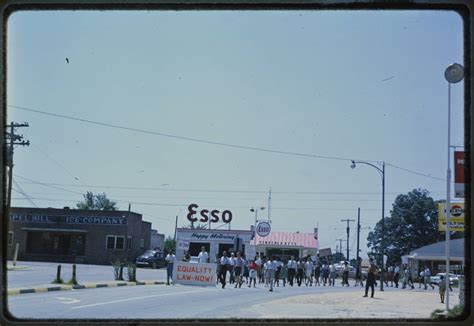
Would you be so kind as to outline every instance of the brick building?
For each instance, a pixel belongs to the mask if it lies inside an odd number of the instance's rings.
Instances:
[[[62,209],[51,208],[11,207],[9,221],[7,258],[12,260],[16,244],[19,243],[18,260],[31,261],[66,262],[72,262],[94,264],[108,264],[117,259],[126,259],[132,261],[150,247],[151,231],[151,223],[142,220],[142,215],[134,212],[124,211],[107,211],[70,209],[66,207]]]

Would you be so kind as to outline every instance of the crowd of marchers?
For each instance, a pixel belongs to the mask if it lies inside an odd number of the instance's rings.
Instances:
[[[281,259],[277,256],[266,256],[261,254],[249,259],[242,255],[240,251],[227,253],[225,250],[212,261],[203,246],[197,258],[197,263],[207,263],[214,262],[217,266],[217,284],[221,284],[224,289],[227,283],[232,284],[234,288],[249,287],[265,286],[272,292],[274,287],[313,286],[335,286],[338,275],[337,264],[326,258],[313,260],[311,256],[303,257],[296,257],[292,256],[288,259]],[[401,289],[410,288],[415,288],[412,278],[412,272],[407,265],[397,266],[388,266],[383,282],[387,286],[398,288],[401,282]],[[364,297],[368,297],[369,288],[373,299],[374,289],[377,284],[377,276],[380,272],[372,258],[369,259],[369,264],[365,278],[362,272],[361,257],[357,262],[353,286],[365,287]],[[428,286],[434,287],[430,281],[430,269],[426,265],[420,274],[419,289],[423,285],[426,290]],[[350,268],[346,260],[342,268],[342,286],[349,286],[349,274]],[[171,253],[166,256],[168,263],[168,285],[172,274],[172,265],[175,259],[175,255]],[[183,261],[190,261],[191,257],[187,254],[183,256]],[[445,289],[441,285],[439,293],[444,292],[441,298],[443,302]]]

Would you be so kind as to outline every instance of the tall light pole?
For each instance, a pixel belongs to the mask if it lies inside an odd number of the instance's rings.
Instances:
[[[385,162],[381,162],[382,168],[383,169],[381,169],[375,165],[367,162],[361,161],[356,161],[352,160],[351,168],[353,169],[356,167],[356,163],[365,164],[370,166],[374,168],[381,173],[382,177],[382,218],[381,223],[382,221],[381,228],[381,256],[382,256],[380,280],[381,285],[380,286],[380,291],[385,291],[383,290],[384,274],[384,235],[385,237],[384,230],[384,214],[385,192]]]
[[[449,282],[450,260],[450,250],[449,246],[450,238],[449,222],[451,206],[450,208],[450,184],[451,180],[450,159],[450,122],[451,100],[451,84],[460,82],[464,77],[464,69],[462,65],[455,63],[453,63],[446,68],[445,73],[445,78],[448,82],[448,129],[447,152],[447,183],[446,206],[446,234],[445,236],[446,244],[445,248],[446,252],[446,272],[445,276],[446,288],[446,317],[447,317],[449,306]]]
[[[258,221],[257,219],[257,215],[259,210],[264,210],[265,208],[266,207],[255,208],[254,207],[250,208],[251,213],[252,212],[255,212],[255,217],[254,230],[254,234],[256,235],[257,232],[256,227]],[[256,236],[254,238],[254,242],[256,248],[257,241],[256,243]]]

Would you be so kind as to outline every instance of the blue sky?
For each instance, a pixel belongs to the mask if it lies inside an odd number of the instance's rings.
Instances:
[[[362,235],[361,247],[365,255],[367,234],[381,216],[381,177],[374,168],[362,165],[353,170],[348,159],[381,161],[438,178],[446,177],[447,115],[447,85],[443,71],[452,62],[463,63],[463,32],[461,16],[449,11],[146,11],[38,11],[14,13],[9,19],[7,27],[7,104],[132,128],[233,145],[340,158],[328,159],[280,154],[201,143],[84,123],[8,107],[8,121],[28,122],[31,127],[20,130],[32,146],[16,148],[14,175],[17,183],[38,207],[74,206],[86,190],[105,193],[118,202],[119,209],[128,209],[128,203],[160,232],[170,235],[174,233],[174,216],[179,215],[179,226],[186,224],[187,205],[194,202],[203,208],[231,209],[234,216],[232,228],[248,229],[255,217],[248,209],[253,206],[267,206],[268,190],[272,189],[272,229],[282,231],[311,232],[319,221],[321,247],[336,247],[336,238],[345,238],[345,225],[340,219],[357,218],[357,208],[361,207]],[[435,199],[445,198],[445,181],[417,175],[387,165],[386,172],[386,217],[396,195],[419,187],[428,189]],[[463,145],[463,82],[452,86],[452,145]],[[32,206],[23,194],[13,191],[13,206]],[[60,184],[59,189],[33,183],[21,177],[48,184]],[[352,223],[350,246],[355,244],[355,223]],[[115,187],[161,188],[161,190],[119,189]]]

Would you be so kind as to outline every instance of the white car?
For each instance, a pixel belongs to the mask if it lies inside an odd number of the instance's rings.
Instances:
[[[433,284],[438,285],[440,281],[441,281],[440,276],[445,276],[445,273],[438,273],[434,276],[431,276],[430,279],[431,284]],[[450,281],[450,285],[455,285],[459,283],[459,277],[461,276],[454,274],[450,273],[449,276]]]

